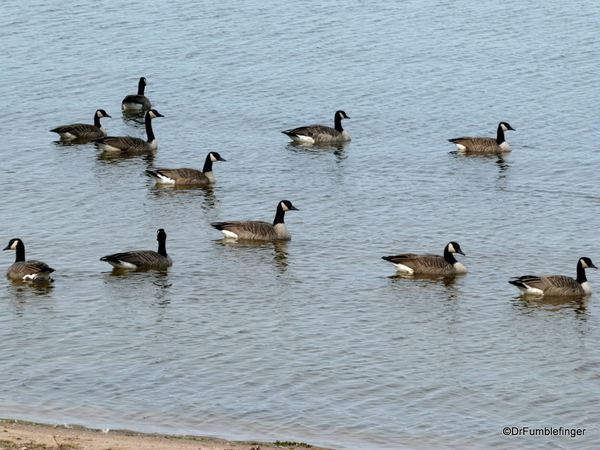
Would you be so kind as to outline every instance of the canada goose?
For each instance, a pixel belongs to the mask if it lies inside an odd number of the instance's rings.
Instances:
[[[78,123],[60,126],[49,131],[58,133],[62,139],[66,140],[83,139],[93,139],[106,136],[106,131],[101,125],[100,118],[107,117],[112,117],[102,109],[97,109],[94,115],[94,125]]]
[[[283,200],[278,203],[276,214],[273,223],[262,221],[237,221],[215,222],[210,225],[223,233],[226,238],[256,240],[290,240],[291,237],[284,223],[284,216],[286,211],[295,210],[299,210],[288,200]]]
[[[490,137],[468,137],[464,136],[448,140],[457,146],[458,151],[468,153],[493,153],[506,152],[510,151],[510,147],[505,140],[504,131],[511,130],[516,131],[506,122],[500,122],[497,131],[497,136],[495,139]]]
[[[51,280],[50,275],[55,270],[43,262],[35,260],[26,261],[25,256],[25,246],[21,239],[15,238],[10,240],[8,244],[3,250],[16,250],[16,258],[15,263],[10,266],[7,270],[7,277],[14,280],[25,280],[42,281]]]
[[[321,125],[312,125],[281,131],[295,141],[305,143],[327,143],[346,142],[351,140],[350,135],[342,128],[341,119],[350,119],[344,111],[338,110],[334,116],[334,128]]]
[[[216,152],[210,152],[207,156],[205,160],[204,166],[202,171],[191,168],[157,168],[153,170],[146,170],[146,173],[154,179],[155,179],[157,184],[169,184],[195,186],[203,186],[208,185],[216,181],[212,171],[213,162],[220,161],[226,161]]]
[[[99,260],[107,262],[117,269],[158,269],[170,267],[173,262],[171,258],[166,251],[166,239],[167,235],[164,229],[157,230],[158,252],[149,250],[122,252],[104,256]]]
[[[587,268],[597,268],[588,257],[583,257],[578,260],[577,267],[577,279],[561,275],[538,276],[528,275],[519,277],[509,281],[508,282],[527,294],[532,294],[550,296],[581,296],[591,294],[591,289],[587,281],[585,270]]]
[[[157,149],[158,145],[152,129],[152,119],[158,117],[165,117],[153,108],[145,113],[145,124],[146,132],[148,137],[146,141],[140,138],[128,136],[108,136],[93,140],[103,151],[131,152],[142,151],[149,151]]]
[[[462,274],[467,272],[466,267],[456,260],[453,254],[456,253],[464,255],[458,243],[451,241],[444,247],[444,256],[425,254],[417,254],[409,253],[383,257],[381,258],[392,263],[398,271],[411,274],[451,275]]]
[[[144,77],[140,77],[138,84],[138,91],[136,95],[128,95],[122,100],[122,111],[142,112],[151,109],[151,103],[149,99],[144,95],[146,84],[146,80]]]

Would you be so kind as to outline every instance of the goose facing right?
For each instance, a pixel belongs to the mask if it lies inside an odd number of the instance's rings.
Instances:
[[[106,117],[112,117],[102,109],[97,109],[94,115],[94,125],[78,123],[60,126],[50,130],[60,135],[61,139],[67,140],[84,139],[94,139],[106,136],[106,130],[101,126],[100,119]]]
[[[151,109],[151,101],[143,94],[145,93],[146,81],[145,77],[140,77],[138,84],[138,90],[137,94],[127,95],[122,101],[121,107],[123,111],[134,112],[142,112]]]
[[[312,125],[299,127],[283,131],[281,131],[293,140],[297,142],[310,144],[317,143],[336,143],[347,142],[351,140],[350,136],[343,128],[341,123],[343,119],[351,119],[343,110],[337,110],[334,116],[334,128],[322,125]]]
[[[271,223],[264,221],[235,221],[215,222],[210,224],[216,229],[222,232],[226,238],[248,240],[266,240],[270,241],[279,240],[290,240],[291,236],[286,227],[284,221],[285,211],[298,210],[289,200],[281,200],[278,204],[276,214],[273,222]]]
[[[152,127],[152,119],[158,117],[165,117],[155,109],[151,109],[145,113],[145,127],[147,135],[147,139],[146,141],[140,138],[128,136],[108,136],[93,140],[103,151],[122,152],[136,152],[157,150],[158,145]]]
[[[408,253],[382,257],[382,259],[390,262],[400,272],[411,274],[443,275],[448,276],[466,273],[467,271],[466,267],[456,260],[454,253],[465,255],[457,242],[451,241],[445,247],[443,256],[437,255]]]
[[[505,139],[504,132],[510,130],[516,131],[506,122],[500,122],[497,129],[497,138],[485,137],[471,137],[465,136],[451,139],[447,139],[456,145],[459,152],[470,153],[501,153],[510,151],[510,147]]]
[[[208,186],[216,181],[212,171],[212,166],[215,161],[226,161],[216,152],[210,152],[207,156],[205,160],[204,166],[202,171],[191,168],[157,168],[153,170],[146,170],[146,173],[155,180],[157,184],[167,184],[187,186]]]
[[[100,258],[101,261],[107,262],[117,269],[127,269],[131,270],[142,269],[161,269],[169,267],[173,264],[172,258],[166,253],[166,241],[167,235],[163,228],[157,231],[158,250],[157,252],[150,250],[130,251],[112,254]]]
[[[548,296],[559,296],[563,297],[567,296],[582,296],[591,294],[591,289],[588,283],[585,271],[588,268],[597,268],[588,257],[583,257],[578,260],[576,271],[577,275],[576,279],[567,276],[559,275],[538,276],[528,275],[522,276],[508,282],[516,287],[526,294],[530,294]]]
[[[51,280],[50,275],[55,270],[42,261],[25,259],[25,248],[23,240],[16,238],[10,240],[8,244],[3,250],[16,250],[16,258],[15,263],[10,266],[7,270],[7,277],[14,280],[37,281],[46,281]]]

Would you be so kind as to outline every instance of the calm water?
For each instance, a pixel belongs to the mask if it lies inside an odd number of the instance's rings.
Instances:
[[[2,130],[3,175],[0,181],[1,241],[22,237],[29,258],[46,261],[57,270],[51,287],[20,286],[4,280],[0,296],[0,416],[146,431],[216,435],[234,439],[294,440],[348,449],[600,448],[600,312],[598,294],[588,300],[559,303],[527,301],[506,280],[525,273],[574,275],[577,258],[587,255],[600,264],[598,113],[600,54],[597,29],[600,18],[597,2],[397,2],[253,2],[53,2],[8,0],[0,3]],[[114,118],[102,120],[110,134],[144,136],[142,124],[120,114],[120,99],[135,91],[140,75],[148,79],[147,95],[164,117],[153,121],[160,148],[155,154],[111,159],[93,145],[62,145],[48,129],[73,122],[91,123],[94,110],[102,107]],[[467,256],[459,258],[471,271],[455,280],[400,278],[380,256],[403,252],[440,252],[449,240],[458,240]],[[290,199],[299,210],[285,215],[293,240],[283,244],[230,244],[208,224],[219,219],[272,219],[278,200]],[[167,247],[176,264],[168,270],[115,275],[99,257],[119,250],[156,248],[155,233],[162,226],[168,233]],[[143,171],[149,167],[199,167],[212,149],[228,160],[213,167],[218,181],[212,190],[156,188]],[[293,147],[279,130],[312,123],[332,124],[335,109],[344,109],[352,119],[343,122],[354,140],[343,148]],[[507,121],[518,131],[506,133],[514,152],[502,157],[459,157],[446,139],[463,135],[493,136],[499,121]],[[505,426],[586,428],[585,437],[503,436]],[[589,270],[590,284],[600,290],[600,272]],[[6,268],[13,262],[14,252],[1,253]]]

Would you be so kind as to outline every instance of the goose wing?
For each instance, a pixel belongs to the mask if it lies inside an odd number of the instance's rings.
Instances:
[[[517,280],[529,287],[543,291],[545,295],[552,296],[577,295],[583,295],[585,293],[581,285],[574,279],[570,277],[561,275],[540,276],[526,275],[518,278]]]
[[[327,126],[314,124],[316,125],[311,125],[292,129],[284,131],[283,133],[289,136],[307,136],[315,140],[326,138],[339,138],[341,135],[341,133],[335,129]]]
[[[209,184],[210,182],[209,178],[201,171],[193,168],[158,168],[153,171],[148,171],[151,175],[151,172],[155,172],[158,176],[173,180],[176,184]]]
[[[237,235],[237,239],[264,240],[276,240],[280,238],[276,232],[272,223],[264,221],[228,221],[224,222],[216,222],[211,225],[221,231],[228,232]]]
[[[130,95],[128,95],[123,99],[122,104],[137,104],[141,105],[142,109],[150,109],[151,107],[151,103],[148,98],[144,95],[134,94]]]
[[[470,149],[485,150],[496,150],[498,146],[496,139],[488,137],[472,137],[464,136],[456,138],[450,139],[448,140],[457,145],[465,147],[468,151]]]
[[[382,258],[392,263],[400,270],[405,271],[401,266],[411,269],[415,274],[446,275],[451,275],[464,272],[446,261],[443,256],[424,254],[410,254],[405,254],[383,257]]]
[[[127,264],[135,266],[139,268],[153,268],[171,266],[169,258],[162,255],[154,251],[147,250],[145,251],[133,251],[117,253],[102,257],[101,260],[107,262],[116,267],[120,266],[125,267]]]
[[[93,141],[101,145],[106,146],[123,151],[128,151],[143,150],[147,149],[147,142],[142,139],[136,137],[126,136],[109,136],[97,139]]]
[[[42,274],[49,274],[55,271],[55,270],[42,261],[32,260],[28,260],[14,263],[13,265],[9,267],[7,273],[11,278],[15,278],[20,279],[29,275]]]
[[[93,125],[86,124],[80,123],[75,124],[59,126],[49,131],[57,133],[61,135],[65,134],[69,134],[79,138],[98,138],[102,137],[106,135],[106,133],[97,127]]]

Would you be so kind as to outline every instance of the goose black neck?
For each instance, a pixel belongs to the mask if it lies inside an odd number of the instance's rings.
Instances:
[[[141,78],[138,84],[138,95],[142,95],[143,97],[145,90],[145,81],[142,79]]]
[[[278,205],[275,217],[273,223],[274,226],[278,224],[283,224],[284,222],[284,218],[285,212],[281,205],[282,204]]]
[[[342,119],[341,114],[336,113],[334,119],[334,126],[337,131],[341,133],[342,131],[343,133],[342,123]]]
[[[147,136],[147,142],[151,142],[155,140],[155,136],[153,132],[152,125],[152,118],[149,111],[146,113],[145,120],[145,125]]]
[[[166,246],[166,237],[162,237],[158,239],[159,246],[158,244],[158,253],[163,256],[167,257]]]
[[[22,241],[17,242],[16,253],[16,258],[15,262],[21,262],[26,260],[25,257],[25,247]]]
[[[100,128],[101,127],[100,118],[98,114],[94,114],[94,126],[98,128]]]
[[[581,261],[579,261],[577,265],[577,274],[576,281],[580,284],[584,284],[587,280],[586,273]]]
[[[453,253],[449,251],[448,246],[446,246],[444,250],[444,257],[445,261],[452,265],[454,265],[457,261]]]
[[[209,153],[206,158],[205,161],[203,168],[203,173],[207,173],[212,171],[212,168],[213,164],[211,154]]]
[[[504,130],[503,129],[502,124],[499,124],[497,131],[497,136],[496,141],[498,145],[503,144],[501,143],[505,142]]]

